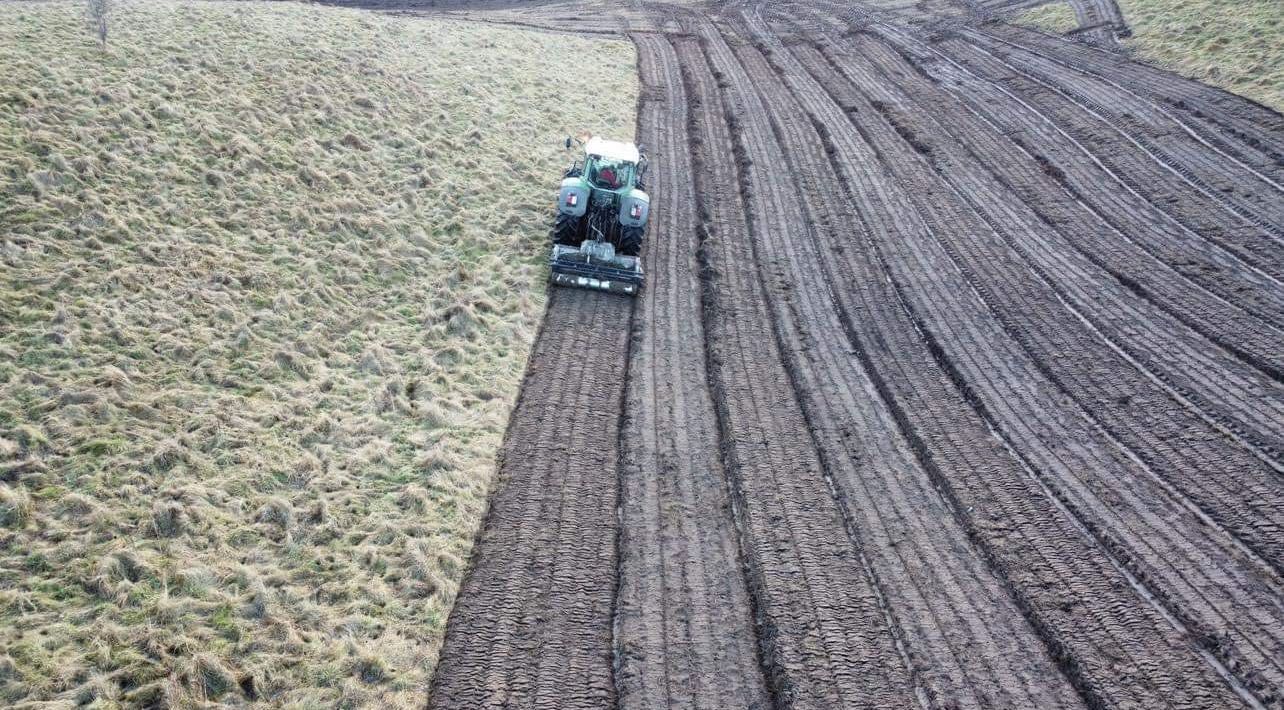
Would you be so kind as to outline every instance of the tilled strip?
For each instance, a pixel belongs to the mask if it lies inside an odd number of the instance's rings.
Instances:
[[[1081,72],[1106,79],[1152,100],[1177,116],[1202,139],[1279,183],[1284,182],[1284,115],[1221,89],[1182,77],[1172,72],[1129,59],[1124,55],[1101,51],[1080,43],[1059,42],[1042,33],[1018,26],[1002,25],[987,28],[991,34],[1030,50],[1056,57],[1058,61]]]
[[[945,172],[962,172],[984,152],[986,164],[1002,164],[1003,170],[990,177],[989,169],[976,175],[992,182],[993,191],[1001,202],[987,212],[1016,238],[1012,246],[1054,281],[1054,285],[1150,370],[1218,416],[1235,420],[1266,446],[1279,446],[1281,434],[1271,421],[1280,422],[1284,395],[1278,381],[1284,378],[1273,358],[1284,349],[1284,329],[1260,320],[1197,287],[1135,247],[1130,235],[1116,231],[1062,190],[1055,176],[1062,168],[1057,164],[1044,164],[1002,140],[995,131],[972,116],[949,95],[914,71],[900,54],[869,35],[853,38],[849,64],[870,65],[861,72],[863,90],[928,163]],[[926,102],[938,102],[959,111],[959,121],[941,124],[917,107]],[[899,89],[905,83],[914,87],[913,94]],[[964,125],[981,127],[965,132],[957,129]]]
[[[949,228],[935,231],[970,285],[985,299],[1006,331],[1022,344],[1044,371],[1100,425],[1168,479],[1170,483],[1279,570],[1284,568],[1284,494],[1271,463],[1264,461],[1198,416],[1198,410],[1182,404],[1177,395],[1142,371],[1125,354],[1106,346],[1110,344],[1042,283],[999,238],[978,238],[993,233],[968,210],[953,207],[946,198],[920,200],[921,215]],[[903,139],[881,120],[868,125],[895,138],[893,145],[905,147]],[[912,164],[889,157],[889,165],[902,176],[913,176]],[[920,182],[915,190],[929,189],[932,182]]]
[[[1010,340],[992,330],[953,348],[956,361],[970,371],[968,379],[988,402],[988,408],[1003,420],[1003,429],[1019,439],[1018,447],[1069,491],[1072,502],[1090,527],[1112,540],[1109,544],[1134,566],[1156,595],[1164,599],[1172,612],[1200,632],[1201,639],[1219,639],[1208,647],[1253,686],[1268,696],[1284,685],[1284,641],[1270,630],[1284,626],[1284,612],[1275,601],[1281,596],[1281,582],[1268,566],[1137,459],[1131,458],[1087,417],[1050,416],[1045,402],[1065,398],[1013,348]],[[929,162],[962,200],[985,212],[989,203],[1007,200],[1010,181],[992,181],[975,169],[978,164],[1012,180],[1037,184],[1038,168],[1022,171],[986,123],[974,122],[964,109],[950,111],[950,123],[937,122],[916,101],[948,106],[951,102],[909,71],[884,76],[863,72],[862,91],[877,93],[890,103],[898,100],[889,87],[901,87],[906,104],[900,118],[918,135],[935,134]],[[1025,236],[1029,243],[1068,251],[1091,236],[1088,230],[1070,230],[1070,220],[1056,220]],[[896,67],[901,57],[872,41],[859,41],[858,52],[845,55],[845,66],[882,60]],[[1003,362],[1020,367],[1010,378],[995,376],[988,360],[975,357],[983,342],[1000,351]],[[957,302],[927,299],[927,304],[943,306],[945,323],[969,322],[950,308]],[[1021,218],[1011,217],[1000,230],[1021,224]],[[1077,441],[1074,447],[1052,445],[1058,441]],[[957,291],[959,284],[944,285],[945,292]],[[1133,328],[1143,332],[1149,323],[1139,322]],[[1067,230],[1065,242],[1056,231]],[[948,279],[949,269],[938,272]],[[1213,372],[1224,381],[1233,379]]]
[[[919,72],[1014,144],[1016,149],[1028,153],[1052,179],[1061,184],[1073,199],[1108,223],[1122,237],[1106,240],[1100,250],[1103,258],[1128,246],[1114,242],[1127,241],[1223,301],[1236,305],[1267,324],[1284,322],[1284,288],[1264,273],[1247,268],[1238,257],[1159,210],[1131,186],[1135,181],[1127,175],[1112,172],[1085,147],[1015,95],[967,70],[902,33],[885,36]],[[1018,183],[1014,186],[1029,203],[1048,203],[1055,196],[1030,183]],[[1255,344],[1253,339],[1235,337],[1234,342],[1243,342],[1260,357],[1279,351],[1267,343]],[[1239,318],[1229,318],[1226,327],[1235,328]]]
[[[1089,112],[1155,161],[1180,177],[1187,185],[1227,211],[1277,237],[1284,238],[1284,203],[1280,184],[1199,138],[1172,114],[1148,99],[1137,95],[1118,84],[1065,66],[1056,55],[1042,53],[982,31],[969,30],[962,33],[965,38],[1037,84],[1050,88]]]
[[[976,300],[949,296],[971,291],[956,269],[939,253],[937,261],[916,257],[905,271],[908,289],[936,335],[1004,435],[1039,472],[1103,543],[1147,581],[1147,587],[1203,638],[1225,639],[1207,647],[1243,675],[1245,685],[1258,687],[1267,693],[1279,673],[1269,629],[1281,623],[1273,600],[1280,593],[1273,573],[1262,563],[1236,561],[1242,554],[1252,559],[1252,553],[1167,486],[1157,474],[1132,457],[1082,413],[1038,369]],[[949,160],[957,147],[934,136],[948,131],[908,108],[899,119],[932,143],[932,161],[960,194],[978,206],[1001,198],[1002,187],[986,180],[976,166],[988,164],[973,157]],[[870,73],[857,70],[860,63],[879,55],[877,47],[862,43],[858,52],[844,53],[841,60],[864,91],[882,92]],[[907,143],[897,150],[897,139],[876,141],[890,162],[925,163]],[[908,182],[915,195],[945,203],[952,200]],[[815,66],[826,67],[827,59],[813,50],[799,50]],[[829,86],[848,102],[847,89],[839,82]],[[967,144],[980,147],[987,143],[974,133]],[[1003,162],[987,153],[987,163]],[[893,101],[892,95],[879,93],[884,100]],[[1051,409],[1048,402],[1063,403]]]
[[[466,709],[522,707],[601,708],[613,704],[611,622],[616,580],[617,441],[632,300],[583,290],[553,290],[541,332],[535,345],[521,395],[511,419],[501,455],[495,492],[449,623],[429,702],[429,707]]]
[[[957,140],[960,149],[989,166],[1012,199],[1030,208],[1040,223],[1027,231],[1035,238],[1047,232],[1073,232],[1069,246],[1138,297],[1148,300],[1189,327],[1275,379],[1284,380],[1273,358],[1284,349],[1284,328],[1247,310],[1240,292],[1233,300],[1223,297],[1163,260],[1132,235],[1138,231],[1155,243],[1171,242],[1148,222],[1132,218],[1132,210],[1114,209],[1107,213],[1087,202],[1097,196],[1081,194],[1080,189],[1109,194],[1117,191],[1098,181],[1071,184],[1067,171],[1077,171],[1090,162],[1085,156],[1056,163],[1021,140],[1012,140],[1000,126],[949,91],[926,70],[912,63],[913,52],[894,48],[868,35],[851,40],[878,69],[881,78],[869,85],[900,99],[883,97],[884,113],[900,112],[897,121],[933,121],[919,106],[946,106],[958,120],[942,123],[942,130],[921,130],[925,139],[940,131],[947,140]],[[1187,250],[1179,258],[1184,262],[1193,261]]]
[[[1010,183],[983,170],[974,170],[978,158],[964,148],[968,145],[984,146],[988,132],[971,132],[960,145],[938,124],[907,104],[891,87],[896,84],[871,63],[877,59],[899,68],[900,58],[877,41],[866,37],[854,39],[855,50],[842,55],[842,71],[869,96],[869,101],[904,140],[911,162],[924,163],[946,176],[963,175],[970,182],[962,187],[955,212],[973,234],[993,232],[1004,244],[991,247],[987,253],[1010,257],[1003,262],[1025,267],[1082,318],[1110,346],[1202,418],[1272,459],[1284,454],[1284,386],[1270,375],[1279,371],[1272,354],[1284,346],[1275,327],[1245,319],[1244,313],[1224,324],[1226,329],[1243,333],[1245,343],[1260,342],[1260,352],[1245,362],[1209,341],[1128,286],[1134,276],[1124,273],[1124,283],[1115,278],[1119,267],[1104,270],[1082,254],[1076,245],[1092,238],[1092,229],[1076,230],[1071,222],[1051,223],[1005,186]],[[1033,165],[1026,165],[1028,180],[1048,179]],[[897,73],[897,81],[914,83],[913,74]],[[983,222],[968,214],[974,208]],[[1114,260],[1117,256],[1102,254],[1100,258]],[[959,248],[967,250],[973,239]]]
[[[1014,69],[1012,65],[978,45],[951,37],[937,44],[937,48],[973,73],[1004,88],[1036,110],[1090,151],[1094,158],[1154,206],[1173,216],[1176,220],[1197,234],[1230,251],[1246,263],[1278,281],[1284,278],[1284,252],[1275,238],[1260,227],[1227,210],[1211,196],[1162,163],[1142,146],[1134,143],[1082,103],[1056,91],[1055,86],[1040,82]]]

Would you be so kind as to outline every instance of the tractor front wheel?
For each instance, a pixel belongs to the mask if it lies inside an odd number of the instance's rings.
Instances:
[[[622,227],[620,235],[620,239],[619,250],[621,254],[628,256],[638,256],[641,248],[644,230],[642,227]]]
[[[553,243],[578,247],[582,241],[581,230],[581,223],[583,218],[558,212],[553,230]]]

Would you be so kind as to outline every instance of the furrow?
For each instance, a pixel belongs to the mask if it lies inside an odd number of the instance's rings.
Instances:
[[[1128,91],[1116,83],[1078,71],[1059,62],[1054,55],[1045,55],[978,30],[966,30],[962,36],[1017,71],[1064,96],[1088,111],[1208,198],[1233,214],[1279,238],[1284,236],[1284,203],[1280,199],[1284,192],[1280,184],[1207,143],[1168,112],[1150,101]]]
[[[1284,539],[1279,519],[1284,513],[1284,500],[1274,468],[1186,409],[1175,393],[1147,377],[1125,354],[1110,346],[1070,305],[1051,292],[993,230],[966,207],[944,194],[919,203],[926,214],[938,213],[955,228],[940,232],[943,246],[1012,337],[1025,348],[1040,368],[1105,429],[1166,478],[1172,484],[1279,570]],[[888,142],[907,151],[911,159],[892,163],[904,180],[917,180],[920,189],[939,194],[941,188],[923,175],[923,160],[892,127],[881,121],[869,123],[891,137]]]
[[[1103,271],[1076,246],[1091,239],[1092,229],[1073,229],[1073,223],[1046,220],[1009,187],[1014,180],[991,174],[988,167],[974,171],[971,167],[991,165],[974,151],[986,145],[987,128],[967,134],[959,143],[931,135],[945,128],[910,106],[899,92],[885,90],[892,82],[872,66],[860,68],[878,58],[899,70],[900,57],[869,37],[853,39],[859,51],[851,53],[845,65],[854,81],[862,82],[871,104],[919,154],[914,158],[950,175],[968,173],[987,188],[979,193],[990,197],[978,212],[1057,296],[1071,303],[1116,348],[1148,376],[1193,409],[1194,413],[1275,463],[1284,455],[1284,386],[1269,376],[1279,371],[1278,355],[1281,340],[1257,338],[1264,350],[1247,363],[1187,327],[1184,321],[1155,306],[1126,284],[1135,283],[1134,276],[1117,268]],[[1046,178],[1034,165],[1025,164],[1015,180]],[[1250,319],[1238,331],[1271,334],[1274,328],[1257,326]],[[895,74],[895,82],[913,84],[916,76],[906,71]],[[967,115],[962,112],[953,126],[966,125]],[[963,192],[969,196],[977,189],[969,183]],[[1227,331],[1237,330],[1233,321],[1223,323]],[[1010,153],[996,152],[1001,161],[1011,157]],[[930,95],[929,86],[916,88]]]
[[[1128,134],[1121,133],[1078,101],[1057,91],[1056,87],[1034,80],[983,48],[960,39],[948,38],[936,44],[936,48],[972,73],[1010,92],[1089,152],[1093,161],[1100,164],[1153,207],[1163,211],[1192,232],[1235,254],[1240,259],[1278,283],[1284,273],[1284,253],[1277,239],[1257,225],[1227,211],[1205,192],[1193,187],[1185,178],[1163,166]]]
[[[1220,151],[1262,173],[1278,184],[1284,182],[1284,116],[1241,96],[1177,75],[1172,72],[1079,44],[1059,42],[1033,31],[1017,26],[1004,25],[987,28],[991,34],[1025,49],[1054,57],[1061,64],[1125,88],[1132,93],[1147,97],[1173,114],[1185,128]]]
[[[947,91],[903,54],[869,36],[853,38],[891,83],[907,86],[900,94],[917,105],[945,106],[959,119],[940,126],[1005,186],[1005,193],[1029,206],[1041,223],[1035,231],[1074,232],[1068,246],[1119,282],[1114,289],[1122,287],[1163,309],[1165,313],[1279,382],[1284,380],[1277,354],[1284,351],[1284,329],[1256,317],[1236,303],[1220,297],[1146,251],[1123,230],[1140,226],[1123,223],[1093,208],[1067,181],[1062,168],[1017,142],[1009,141],[1002,128]],[[892,107],[887,110],[906,110],[910,118],[923,113]]]
[[[733,50],[747,77],[737,85],[753,87],[769,115],[771,126],[747,120],[740,127],[751,163],[752,193],[758,197],[753,238],[762,242],[760,263],[791,364],[791,374],[853,535],[870,562],[929,704],[962,707],[1022,706],[1065,707],[1078,701],[1002,586],[991,576],[984,557],[966,545],[967,534],[955,524],[948,505],[920,465],[891,413],[881,405],[878,387],[866,376],[831,295],[820,243],[854,239],[858,236],[824,196],[828,163],[819,137],[758,49],[740,44]],[[781,167],[789,168],[797,187],[773,177]]]
[[[936,51],[899,32],[879,32],[913,66],[967,110],[995,128],[1020,151],[1032,156],[1048,176],[1059,183],[1075,200],[1107,222],[1125,244],[1146,253],[1211,294],[1256,316],[1259,326],[1273,327],[1284,320],[1284,286],[1263,272],[1243,268],[1245,264],[1149,204],[1125,177],[1112,172],[1083,146],[1020,98],[973,74]],[[1049,202],[1050,194],[1029,186],[1018,186],[1027,202]],[[1098,254],[1103,260],[1119,249],[1108,239]],[[1269,343],[1260,347],[1269,354]]]

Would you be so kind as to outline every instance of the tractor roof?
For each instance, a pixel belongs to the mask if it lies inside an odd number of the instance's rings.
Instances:
[[[585,146],[585,153],[591,155],[597,155],[610,160],[616,160],[637,163],[640,159],[639,151],[633,143],[614,141],[592,137]]]

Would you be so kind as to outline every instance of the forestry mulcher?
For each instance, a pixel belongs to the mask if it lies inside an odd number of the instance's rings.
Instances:
[[[554,284],[636,295],[643,286],[644,277],[639,254],[649,215],[649,198],[642,186],[648,160],[638,147],[631,143],[606,140],[594,137],[583,144],[585,155],[583,161],[575,161],[567,171],[560,187],[550,263],[550,280]],[[574,139],[567,137],[566,146],[570,151]]]

